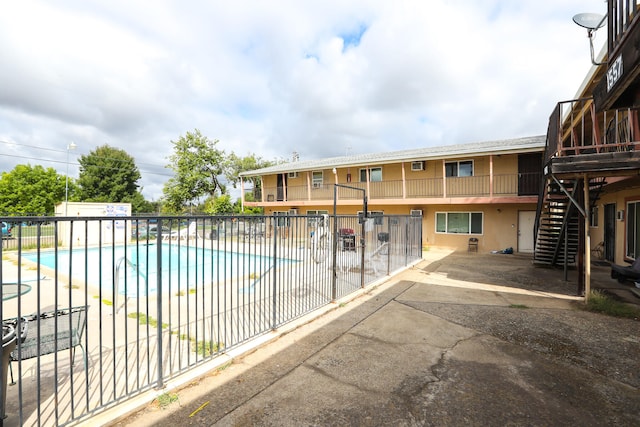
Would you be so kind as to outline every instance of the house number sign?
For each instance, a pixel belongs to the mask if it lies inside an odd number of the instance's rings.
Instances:
[[[623,68],[622,55],[619,55],[613,62],[607,71],[606,78],[607,76],[607,91],[610,91],[611,89],[621,77],[623,73]]]

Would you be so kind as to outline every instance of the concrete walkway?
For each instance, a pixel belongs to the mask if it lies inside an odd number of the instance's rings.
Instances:
[[[224,369],[211,372],[187,386],[175,391],[179,400],[162,409],[153,404],[112,424],[120,426],[180,425],[208,426],[405,425],[521,425],[640,426],[640,320],[614,318],[580,310],[580,298],[575,297],[575,285],[564,281],[562,271],[534,268],[527,256],[453,254],[442,251],[430,251],[423,262],[351,301],[339,304],[321,317],[303,325],[251,353],[236,358]],[[611,285],[607,269],[594,273],[594,287]]]

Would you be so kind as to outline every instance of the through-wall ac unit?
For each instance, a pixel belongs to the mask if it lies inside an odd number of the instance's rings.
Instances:
[[[289,210],[289,215],[295,216],[293,215],[298,215],[299,211],[299,209],[295,208]]]
[[[423,214],[423,210],[412,209],[410,212],[410,215],[413,216],[422,216]]]
[[[298,172],[288,172],[288,178],[297,178],[298,176]]]
[[[424,170],[424,161],[415,161],[411,163],[411,170],[414,171],[420,171]]]

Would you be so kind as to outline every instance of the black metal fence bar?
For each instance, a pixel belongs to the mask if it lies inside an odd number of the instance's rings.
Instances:
[[[32,315],[25,333],[42,341],[50,339],[66,344],[52,354],[40,354],[30,359],[21,358],[22,343],[18,336],[14,349],[3,345],[3,352],[11,353],[11,366],[1,364],[0,373],[11,369],[17,382],[2,393],[5,425],[63,425],[83,420],[147,390],[162,387],[165,382],[227,351],[349,294],[421,258],[421,217],[381,216],[362,221],[356,216],[338,216],[334,221],[322,216],[200,216],[196,217],[92,217],[56,218],[46,217],[10,218],[13,223],[24,223],[13,233],[11,244],[0,247],[3,300],[0,315],[4,321]],[[86,324],[77,343],[71,339],[78,332],[68,318],[61,318],[53,336],[46,337],[40,327],[39,315],[86,305]],[[83,352],[82,364],[75,353]],[[335,243],[335,266],[331,249]]]

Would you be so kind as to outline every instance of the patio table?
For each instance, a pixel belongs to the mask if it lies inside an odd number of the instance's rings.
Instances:
[[[21,283],[2,283],[2,300],[4,301],[12,299],[18,297],[19,295],[23,295],[31,291],[31,286],[27,284]]]

